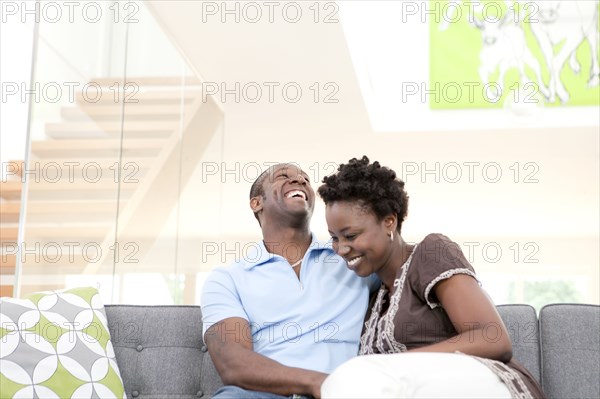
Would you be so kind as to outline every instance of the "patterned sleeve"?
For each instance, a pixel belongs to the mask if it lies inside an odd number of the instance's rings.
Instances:
[[[447,237],[441,234],[429,234],[422,242],[418,244],[415,261],[417,264],[415,268],[416,272],[412,276],[411,283],[420,299],[428,305],[432,309],[441,305],[435,294],[434,288],[436,284],[457,274],[464,274],[469,275],[476,279],[475,271],[464,255],[458,244],[452,241]]]

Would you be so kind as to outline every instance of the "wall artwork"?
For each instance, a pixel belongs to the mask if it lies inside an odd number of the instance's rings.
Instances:
[[[440,95],[429,101],[430,109],[467,109],[480,108],[489,109],[507,107],[528,103],[551,107],[600,105],[599,28],[599,0],[528,1],[492,0],[464,1],[432,0],[429,5],[440,18],[430,18],[430,87],[437,87]]]

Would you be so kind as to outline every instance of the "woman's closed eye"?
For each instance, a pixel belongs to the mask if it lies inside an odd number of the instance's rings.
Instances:
[[[347,234],[343,236],[343,239],[347,241],[353,241],[358,235],[358,233],[355,233],[351,234]],[[339,240],[340,239],[336,236],[331,235],[330,238],[332,242],[337,243]]]

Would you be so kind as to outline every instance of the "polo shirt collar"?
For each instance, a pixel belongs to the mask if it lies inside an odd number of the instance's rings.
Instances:
[[[279,255],[269,253],[262,239],[258,242],[256,242],[246,252],[244,268],[245,270],[249,270],[255,267],[273,262],[278,262],[285,261],[285,259]],[[312,251],[333,251],[331,240],[327,241],[317,240],[315,234],[311,232],[311,243],[304,257],[305,259]]]

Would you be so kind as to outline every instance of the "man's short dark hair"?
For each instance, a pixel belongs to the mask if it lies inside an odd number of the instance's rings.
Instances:
[[[251,199],[258,196],[264,196],[265,194],[263,184],[269,173],[271,168],[269,168],[261,173],[254,182],[251,187],[250,192],[250,199]]]

